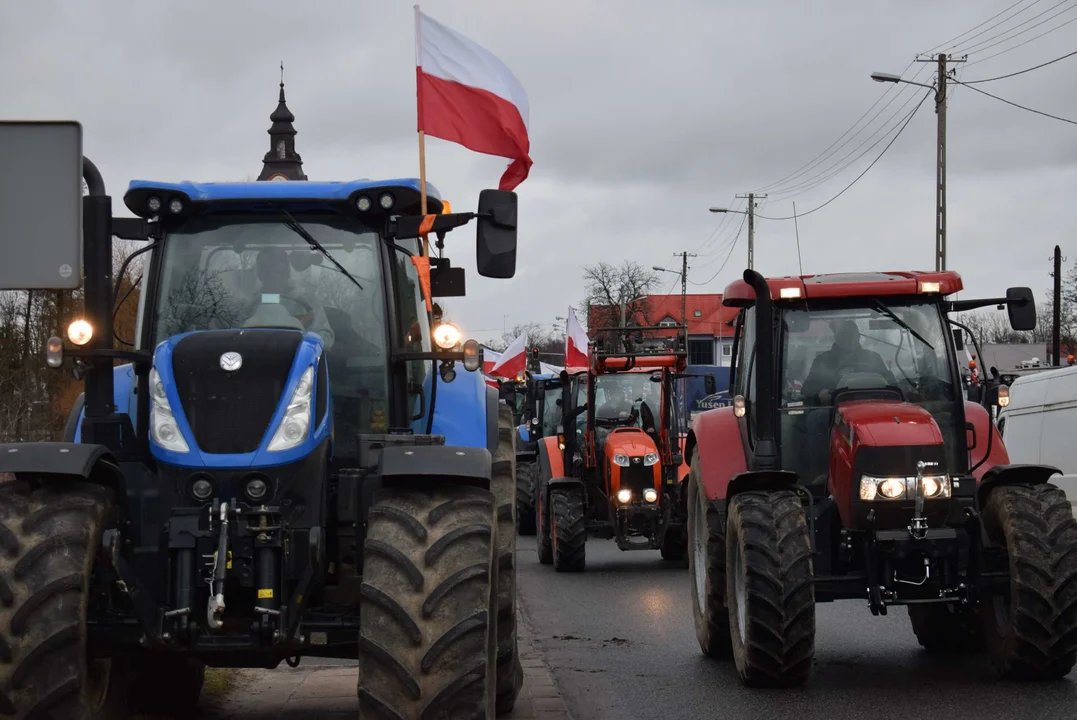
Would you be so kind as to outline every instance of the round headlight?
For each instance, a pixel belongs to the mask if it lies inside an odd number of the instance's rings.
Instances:
[[[658,494],[656,490],[652,488],[646,488],[643,493],[644,500],[649,503],[655,503],[658,499]]]
[[[161,209],[162,203],[160,198],[156,196],[150,196],[147,201],[147,208],[152,212],[157,212]]]
[[[612,459],[613,463],[619,466],[626,467],[629,465],[629,461],[628,456],[624,454],[619,453],[614,455]]]
[[[359,211],[364,212],[368,211],[372,205],[371,199],[368,196],[362,195],[356,199],[356,206]]]
[[[441,323],[433,330],[433,338],[435,343],[441,348],[447,350],[456,347],[459,343],[462,336],[458,328],[450,323]]]
[[[626,504],[630,502],[632,498],[632,494],[631,490],[627,489],[620,489],[617,494],[617,500],[622,504]]]
[[[903,495],[905,491],[905,484],[903,479],[895,478],[888,478],[879,485],[879,491],[885,498],[894,499]]]
[[[393,195],[389,193],[385,193],[380,196],[379,201],[380,206],[387,211],[393,207],[395,201]]]
[[[658,463],[660,459],[658,453],[650,452],[652,453],[647,453],[644,457],[644,466],[652,466]]]
[[[69,340],[74,344],[78,346],[86,345],[92,338],[93,334],[93,329],[90,323],[85,320],[80,319],[72,322],[69,326],[67,332]]]
[[[247,482],[245,489],[248,498],[256,501],[262,499],[266,494],[268,488],[266,482],[259,478],[253,478]]]
[[[942,490],[942,484],[937,477],[923,477],[921,480],[921,490],[924,497],[931,498],[940,494]]]
[[[211,482],[204,478],[198,478],[192,483],[191,488],[192,495],[199,500],[205,500],[209,498],[213,491],[213,486]]]
[[[456,377],[456,373],[454,365],[450,362],[446,362],[441,364],[439,371],[442,380],[447,383],[451,383]]]
[[[184,208],[183,202],[178,198],[173,198],[169,204],[169,208],[170,212],[174,214],[178,214],[182,212]]]

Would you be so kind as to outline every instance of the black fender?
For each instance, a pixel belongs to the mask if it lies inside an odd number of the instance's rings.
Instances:
[[[797,474],[791,471],[775,470],[758,470],[739,473],[730,480],[726,494],[726,507],[730,505],[736,494],[748,491],[766,491],[795,490],[799,478]]]
[[[492,470],[492,455],[487,449],[461,446],[431,445],[406,445],[402,446],[387,446],[381,450],[381,481],[384,486],[407,484],[437,483],[458,484],[490,489]]]
[[[498,403],[500,402],[498,389],[487,385],[486,387],[487,433],[487,449],[491,455],[496,453],[499,442],[499,408]]]
[[[64,442],[0,443],[0,473],[29,474],[40,476],[47,481],[59,481],[76,478],[110,487],[119,499],[125,496],[125,485],[122,471],[108,448],[102,445]]]
[[[982,513],[987,504],[991,493],[999,487],[1011,485],[1025,485],[1034,486],[1047,483],[1053,475],[1062,475],[1062,470],[1052,466],[1031,464],[994,465],[984,473],[976,491],[976,508],[978,512]]]
[[[67,420],[65,425],[63,437],[63,442],[75,443],[75,435],[78,429],[78,420],[85,404],[85,393],[80,393],[75,402]]]
[[[532,463],[537,462],[538,452],[536,447],[531,449],[521,450],[517,450],[516,455],[517,463],[526,462]]]
[[[579,488],[582,492],[584,489],[584,483],[581,478],[571,477],[558,477],[549,479],[547,486],[547,495],[553,488]]]

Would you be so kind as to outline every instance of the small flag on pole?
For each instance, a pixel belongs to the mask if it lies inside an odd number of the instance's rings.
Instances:
[[[565,358],[565,367],[587,367],[589,363],[589,338],[577,319],[574,311],[570,306],[568,314],[567,323]]]

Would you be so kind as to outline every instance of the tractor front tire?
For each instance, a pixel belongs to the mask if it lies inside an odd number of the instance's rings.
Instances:
[[[685,530],[679,530],[674,532],[667,532],[663,539],[663,543],[660,551],[662,560],[673,563],[684,563],[687,555],[687,540]]]
[[[537,464],[533,462],[516,462],[516,511],[518,531],[521,536],[531,536],[536,534],[536,518],[534,501],[535,493],[535,484],[537,476]]]
[[[552,551],[554,569],[559,572],[583,572],[586,565],[586,539],[587,535],[582,491],[555,488],[550,491]]]
[[[984,640],[978,616],[968,608],[947,604],[920,604],[907,606],[912,628],[919,644],[929,653],[944,654],[975,653],[984,650]]]
[[[494,493],[497,518],[497,537],[496,552],[498,568],[497,667],[496,710],[499,715],[512,711],[523,683],[523,669],[519,658],[516,619],[516,527],[518,518],[515,512],[519,496],[516,475],[519,468],[516,462],[515,443],[516,438],[511,408],[502,402],[499,406],[499,443],[493,459],[491,489]]]
[[[546,483],[550,478],[543,480],[540,467],[540,475],[536,482],[535,500],[536,534],[536,546],[539,562],[543,565],[550,565],[553,561],[553,550],[551,529],[552,515],[549,505],[550,495]],[[540,497],[545,498],[547,502],[540,502]]]
[[[692,584],[692,603],[696,634],[701,650],[706,656],[724,660],[732,659],[728,609],[725,604],[726,577],[725,573],[726,553],[723,533],[716,513],[712,511],[702,485],[702,478],[699,468],[698,451],[693,451],[688,490],[688,536],[689,540],[688,557],[689,573]]]
[[[991,494],[982,514],[990,540],[1007,550],[1010,580],[1007,594],[982,599],[981,615],[985,639],[993,665],[1003,678],[1018,680],[1054,680],[1068,675],[1077,661],[1077,524],[1065,493],[1051,483],[1034,486],[1017,485],[998,487]]]
[[[471,487],[447,484],[422,489],[390,487],[378,490],[369,513],[368,531],[364,546],[364,575],[361,590],[358,693],[360,717],[415,719],[495,716],[497,635],[497,523],[493,492]]]
[[[733,657],[740,680],[748,687],[785,687],[805,684],[812,671],[816,620],[810,539],[805,514],[798,496],[791,490],[767,492],[744,492],[735,496],[729,505],[726,537],[727,599]]]
[[[106,719],[127,717],[130,682],[127,664],[119,660],[94,660],[87,657],[86,628],[90,579],[104,532],[114,522],[115,508],[111,491],[97,484],[59,480],[46,484],[34,477],[19,477],[0,486],[0,716]]]

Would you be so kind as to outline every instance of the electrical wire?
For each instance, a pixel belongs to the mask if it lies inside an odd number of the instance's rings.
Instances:
[[[987,92],[976,87],[969,86],[972,90],[1017,108],[1039,115],[1070,124],[1077,125],[1077,121],[1050,114],[1045,112],[1033,109],[1005,99]]]
[[[949,49],[955,47],[957,42],[970,33],[976,30],[1007,12],[1017,6],[1028,0],[1019,0],[1017,2],[977,25],[961,34],[920,54],[930,54],[938,51],[941,49]]]
[[[1073,56],[1077,54],[1076,50],[1065,55],[1029,68],[1008,74],[976,80],[968,80],[958,81],[963,85],[969,85],[985,83],[1013,77],[1021,75],[1053,64]]]
[[[933,89],[926,92],[918,105],[910,112],[897,132],[874,160],[855,178],[837,194],[822,204],[806,212],[798,213],[796,217],[804,217],[824,208],[839,198],[851,188],[875,166],[903,133],[927,99],[936,93]],[[782,217],[766,217],[757,215],[760,219],[775,220],[793,220],[794,216]]]
[[[1057,26],[1025,40],[1018,44],[974,61],[966,63],[963,67],[966,69],[977,64],[981,63],[1017,49],[1036,40],[1056,31],[1076,21],[1077,21],[1077,16]]]
[[[723,218],[722,218],[708,237],[700,246],[690,252],[694,254],[699,254],[701,250],[712,242],[729,222],[729,215],[734,214],[741,199],[735,197],[729,208],[732,212],[725,213]]]
[[[1028,6],[1003,19],[991,26],[967,38],[960,43],[956,43],[949,48],[952,54],[961,54],[963,51],[959,49],[960,46],[983,35],[1013,19],[1022,13],[1030,9],[1041,2],[1043,0],[1036,0]],[[984,42],[988,42],[1010,31],[1015,28],[1010,28],[988,38]],[[1061,0],[1061,2],[1066,2],[1069,0]]]
[[[694,285],[701,286],[705,286],[714,280],[724,269],[728,263],[733,251],[736,247],[738,241],[747,219],[747,215],[745,215],[742,220],[737,233],[736,237],[729,250],[724,261],[717,271],[707,280],[701,283],[698,283],[688,278],[688,282]]]
[[[1003,38],[989,44],[981,43],[959,50],[956,54],[970,55],[982,52],[989,49],[1010,41],[1062,15],[1077,9],[1077,5],[1072,5],[1051,16],[1033,25],[1009,37]],[[1042,13],[1010,29],[1007,33],[1011,32],[1044,14]],[[1048,12],[1071,0],[1063,0],[1063,2],[1059,3],[1046,11]],[[995,38],[989,38],[990,41]]]

